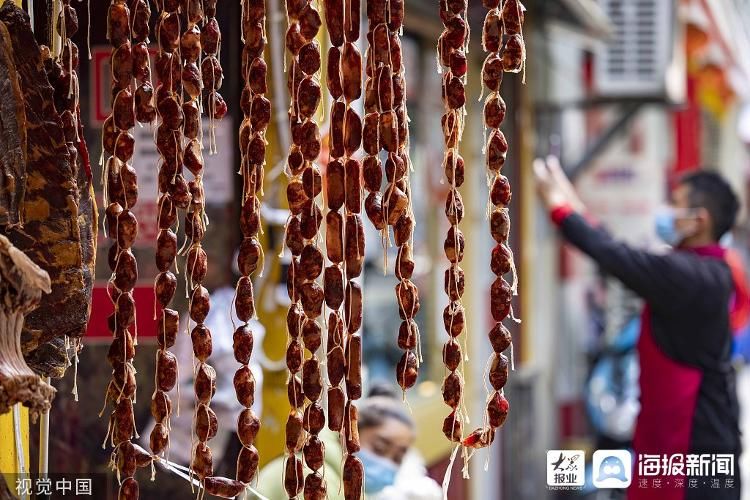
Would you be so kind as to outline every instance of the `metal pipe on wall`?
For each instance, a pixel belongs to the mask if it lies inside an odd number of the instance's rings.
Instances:
[[[269,38],[269,47],[271,58],[275,63],[271,65],[273,87],[277,92],[273,92],[274,114],[276,121],[279,144],[279,151],[286,152],[290,143],[289,130],[287,122],[288,99],[284,90],[286,86],[284,80],[285,65],[278,64],[277,61],[285,61],[284,46],[280,34],[285,32],[285,28],[282,23],[286,18],[284,13],[281,9],[280,0],[268,0],[268,5],[270,24],[269,31],[274,34]]]
[[[46,478],[48,474],[49,456],[49,452],[50,410],[48,410],[41,415],[40,420],[39,452],[39,478]],[[48,377],[44,377],[45,383],[50,384],[52,380]]]

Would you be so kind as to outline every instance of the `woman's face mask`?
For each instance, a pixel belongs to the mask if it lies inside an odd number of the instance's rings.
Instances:
[[[373,494],[378,492],[389,486],[394,484],[397,472],[399,467],[396,463],[389,459],[376,454],[366,448],[362,448],[357,455],[363,463],[365,476],[365,492],[368,494]]]

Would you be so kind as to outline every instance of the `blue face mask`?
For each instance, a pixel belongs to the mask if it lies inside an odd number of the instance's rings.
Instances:
[[[357,454],[364,466],[365,480],[365,492],[368,494],[374,494],[393,484],[398,470],[398,465],[389,459],[380,456],[363,447]]]
[[[657,235],[667,244],[674,247],[678,246],[684,238],[684,236],[677,228],[675,223],[676,219],[675,211],[669,208],[663,208],[658,210],[655,217],[655,227]]]

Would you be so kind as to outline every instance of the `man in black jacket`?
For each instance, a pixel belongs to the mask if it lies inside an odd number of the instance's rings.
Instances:
[[[735,282],[744,278],[728,264],[727,253],[717,242],[734,225],[739,203],[729,185],[718,174],[702,171],[684,177],[672,192],[670,206],[657,214],[657,234],[675,249],[662,255],[636,249],[617,241],[584,217],[585,209],[555,159],[536,160],[534,167],[539,194],[566,240],[593,259],[607,272],[620,280],[645,300],[639,342],[641,409],[636,426],[633,448],[636,454],[667,456],[656,476],[636,460],[628,496],[630,500],[678,500],[689,499],[738,500],[740,496],[738,461],[741,448],[735,374],[730,362],[732,339],[729,311],[737,300]],[[706,458],[690,456],[708,454]]]

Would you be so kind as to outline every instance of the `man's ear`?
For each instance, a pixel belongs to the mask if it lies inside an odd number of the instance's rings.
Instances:
[[[698,224],[700,229],[705,229],[712,230],[713,222],[710,215],[709,211],[704,207],[699,207],[696,211],[696,220]]]

